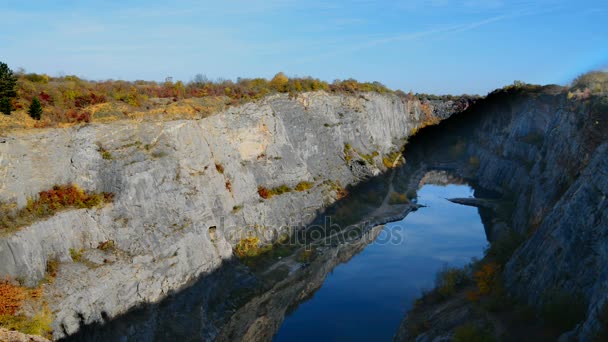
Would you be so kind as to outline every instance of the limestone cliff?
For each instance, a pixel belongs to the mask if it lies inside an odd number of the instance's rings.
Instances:
[[[441,154],[443,150],[458,155],[453,162],[441,165],[485,188],[496,192],[509,206],[508,225],[527,238],[507,263],[503,274],[505,287],[516,299],[540,309],[549,299],[551,292],[580,295],[587,309],[586,318],[572,331],[567,334],[581,340],[591,340],[599,328],[598,316],[600,308],[608,302],[608,251],[608,140],[608,97],[571,98],[558,86],[495,92],[466,111],[422,133],[411,141],[411,145],[428,143],[425,155]],[[418,337],[421,341],[450,336],[456,324],[462,324],[467,301],[458,299],[422,311],[433,315],[428,321],[436,321],[437,325]],[[398,340],[413,340],[403,326],[397,337]],[[413,321],[422,317],[408,317]]]
[[[400,148],[410,133],[435,117],[443,118],[462,109],[465,103],[408,101],[397,96],[366,93],[355,96],[334,95],[318,92],[301,94],[293,100],[286,95],[276,95],[200,120],[158,122],[150,121],[122,121],[109,124],[93,124],[70,128],[15,132],[0,136],[0,202],[14,202],[20,207],[39,192],[58,184],[74,183],[90,191],[115,193],[114,203],[101,208],[64,211],[48,219],[0,237],[0,274],[16,278],[33,286],[44,277],[47,264],[51,259],[61,262],[57,279],[44,290],[54,313],[54,339],[74,333],[82,325],[112,318],[142,303],[155,302],[204,274],[210,273],[232,256],[232,245],[248,234],[254,234],[268,242],[290,226],[304,224],[313,218],[316,211],[335,201],[337,186],[345,187],[384,170],[382,157]],[[258,187],[294,186],[303,180],[314,183],[313,189],[262,199],[258,194]],[[100,244],[112,240],[115,250],[97,249]],[[70,250],[82,251],[79,263],[73,260]]]

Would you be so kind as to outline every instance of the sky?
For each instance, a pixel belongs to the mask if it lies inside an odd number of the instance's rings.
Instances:
[[[188,82],[198,73],[213,79],[235,79],[239,77],[271,77],[281,70],[289,76],[310,76],[329,81],[352,78],[362,81],[378,81],[393,89],[440,94],[483,94],[517,80],[541,84],[566,84],[578,75],[590,70],[608,68],[608,2],[604,0],[420,0],[400,1],[236,0],[196,1],[191,0],[49,1],[0,0],[0,60],[15,70],[21,67],[27,71],[52,75],[75,75],[89,79],[163,80],[167,77]]]

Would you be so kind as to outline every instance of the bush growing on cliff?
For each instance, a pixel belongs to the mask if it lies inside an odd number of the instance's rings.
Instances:
[[[460,289],[466,285],[470,283],[470,277],[469,273],[467,269],[462,269],[451,267],[446,266],[443,270],[438,273],[436,281],[436,285],[438,293],[445,298],[449,297],[453,295]]]
[[[23,333],[50,337],[52,319],[52,315],[47,305],[42,302],[42,288],[37,288],[31,289],[20,286],[18,283],[9,279],[0,280],[0,327],[10,330],[19,331]],[[21,309],[26,306],[33,308],[34,312],[29,312],[26,316]],[[26,311],[32,311],[31,309]]]
[[[63,186],[56,186],[49,190],[39,192],[37,199],[29,199],[26,207],[19,210],[14,210],[13,206],[5,204],[0,205],[0,231],[9,231],[32,223],[37,220],[51,216],[57,212],[69,208],[90,208],[113,201],[113,194],[109,193],[87,193],[75,185],[65,185]]]
[[[583,91],[587,89],[591,92],[596,93],[604,93],[608,92],[608,72],[602,71],[593,71],[582,75],[576,78],[572,83],[572,88],[575,90]]]
[[[312,188],[314,184],[311,182],[306,181],[302,181],[295,186],[294,190],[299,191],[299,192],[308,190]]]

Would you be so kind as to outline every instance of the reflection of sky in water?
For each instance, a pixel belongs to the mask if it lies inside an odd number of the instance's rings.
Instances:
[[[434,284],[435,274],[446,264],[462,266],[473,257],[480,257],[487,243],[483,227],[476,208],[451,203],[444,198],[472,197],[472,191],[468,186],[460,185],[439,186],[426,184],[418,193],[419,203],[428,206],[408,215],[403,221],[388,224],[380,238],[348,262],[335,268],[313,298],[301,304],[296,311],[286,318],[275,339],[279,341],[312,339],[326,341],[364,340],[391,341],[406,311],[420,294],[421,289],[431,288]],[[387,244],[387,240],[400,242]]]

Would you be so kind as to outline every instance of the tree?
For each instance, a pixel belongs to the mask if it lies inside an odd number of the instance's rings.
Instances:
[[[280,92],[284,92],[287,91],[287,85],[289,81],[288,77],[282,72],[278,72],[273,78],[270,82],[270,86]]]
[[[11,112],[13,108],[9,98],[8,98],[5,97],[0,99],[0,112],[1,112],[6,115],[10,115]]]
[[[30,106],[28,112],[31,117],[36,120],[41,120],[42,110],[43,112],[42,107],[40,101],[35,96]]]
[[[6,115],[10,115],[13,108],[10,99],[16,97],[16,93],[15,89],[16,83],[16,78],[13,73],[13,71],[9,68],[7,64],[0,62],[0,111]]]
[[[7,64],[0,62],[0,99],[8,98],[8,99],[16,97],[16,93],[15,88],[17,79],[12,70],[8,66]]]

